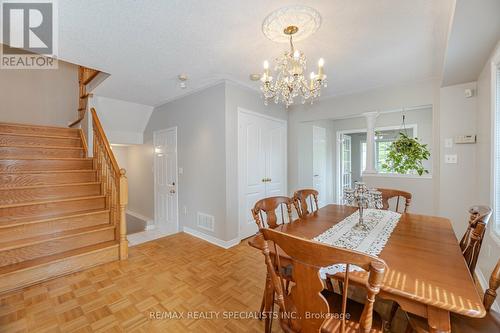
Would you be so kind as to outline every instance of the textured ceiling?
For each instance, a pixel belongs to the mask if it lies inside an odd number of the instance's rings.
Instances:
[[[217,0],[204,1],[194,0],[161,1],[145,0],[59,0],[59,55],[61,59],[103,70],[112,75],[98,89],[97,93],[104,96],[150,105],[156,105],[223,79],[230,79],[258,89],[258,83],[249,80],[248,74],[261,71],[262,60],[271,60],[288,47],[268,40],[261,31],[262,20],[272,11],[286,5],[297,5],[296,1],[255,0],[251,1]],[[316,9],[322,14],[322,24],[319,30],[308,39],[296,43],[296,47],[304,51],[312,66],[320,56],[325,59],[329,84],[322,96],[329,96],[350,93],[395,83],[423,80],[441,75],[449,23],[454,0],[325,0],[298,2]],[[188,89],[180,90],[176,78],[179,73],[189,74]]]

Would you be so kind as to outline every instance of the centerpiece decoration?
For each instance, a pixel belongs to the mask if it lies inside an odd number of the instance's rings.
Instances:
[[[383,207],[382,200],[382,196],[381,192],[375,189],[369,189],[364,182],[356,182],[354,188],[344,188],[344,202],[349,205],[353,206],[357,206],[359,209],[359,221],[354,227],[354,229],[361,230],[368,230],[368,226],[364,223],[363,216],[364,209],[369,208],[373,208],[380,209]]]

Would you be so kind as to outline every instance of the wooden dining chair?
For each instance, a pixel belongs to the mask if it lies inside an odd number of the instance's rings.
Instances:
[[[499,259],[489,281],[489,288],[485,291],[483,303],[487,313],[484,318],[472,318],[452,313],[450,317],[451,328],[451,332],[456,333],[473,333],[500,332],[500,313],[490,309],[495,300],[497,295],[497,290],[500,285],[500,261]],[[412,332],[425,333],[430,331],[426,319],[412,314],[406,313],[408,321],[407,333]]]
[[[252,210],[251,211],[254,219],[259,229],[264,228],[276,228],[281,224],[288,223],[292,221],[292,210],[293,200],[288,197],[284,196],[276,196],[262,199],[256,202]],[[280,213],[281,219],[279,219],[276,213],[278,210]]]
[[[305,217],[311,213],[316,211],[319,209],[318,202],[318,198],[319,192],[313,189],[303,189],[295,192],[293,198],[293,203],[300,217]],[[309,205],[308,203],[309,200]]]
[[[491,216],[492,212],[491,208],[486,206],[474,206],[469,209],[469,217],[468,226],[466,231],[460,242],[460,247],[469,269],[472,275],[474,274],[477,261],[482,244],[487,224]]]
[[[271,278],[271,283],[276,295],[274,303],[278,303],[279,309],[278,317],[283,332],[321,332],[325,333],[336,332],[383,332],[382,320],[373,309],[375,298],[379,291],[386,269],[386,265],[383,260],[363,253],[335,247],[300,238],[271,229],[261,229],[265,241],[263,248],[263,252],[268,273]],[[366,298],[364,304],[358,303],[347,298],[347,293],[349,282],[349,270],[351,265],[355,265],[368,272],[366,286]],[[343,290],[342,295],[329,291],[319,274],[320,268],[332,265],[339,264],[346,269],[343,275]],[[275,268],[279,266],[280,251],[285,252],[292,262],[294,283],[291,287],[290,292],[286,292],[279,271]],[[273,261],[270,255],[272,248],[279,262]]]
[[[382,205],[383,205],[382,209],[389,210],[390,206],[389,200],[396,198],[395,208],[394,211],[402,213],[406,213],[411,203],[412,198],[412,194],[408,192],[400,190],[395,189],[377,188],[377,190],[381,192],[382,196]],[[404,206],[402,205],[404,201]],[[400,204],[401,201],[401,206]],[[401,207],[401,212],[400,210]]]
[[[291,198],[284,196],[276,196],[262,199],[256,202],[252,210],[251,211],[254,219],[259,229],[268,228],[276,228],[279,226],[292,221],[292,209],[293,201]],[[292,280],[291,275],[291,266],[287,264],[280,267],[283,274],[282,275],[286,282],[287,289]],[[267,277],[261,303],[260,312],[262,316],[264,307],[266,301],[266,297],[269,297],[267,287]],[[279,218],[277,212],[279,212],[281,218]]]

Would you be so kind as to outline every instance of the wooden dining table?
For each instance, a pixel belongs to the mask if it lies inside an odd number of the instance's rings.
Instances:
[[[426,318],[431,332],[451,332],[450,323],[450,312],[476,318],[484,317],[486,312],[460,249],[458,241],[454,233],[450,220],[445,218],[408,213],[404,213],[379,256],[385,261],[388,267],[379,296],[397,302],[404,311]],[[312,239],[346,218],[357,210],[355,207],[331,204],[324,207],[304,218],[300,218],[290,223],[280,225],[277,230],[303,238]],[[363,272],[354,272],[349,275],[354,283],[365,283],[367,274]],[[249,238],[249,245],[261,250],[263,239],[260,235]]]

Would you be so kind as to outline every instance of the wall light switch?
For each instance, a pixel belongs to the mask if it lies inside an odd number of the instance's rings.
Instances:
[[[456,154],[447,155],[449,154],[445,155],[445,163],[448,164],[456,164],[458,163],[458,159]]]
[[[182,175],[183,173],[183,168],[181,167],[179,167],[178,170],[179,175]]]
[[[444,147],[447,148],[452,148],[453,146],[453,139],[451,138],[446,138],[444,143]]]

